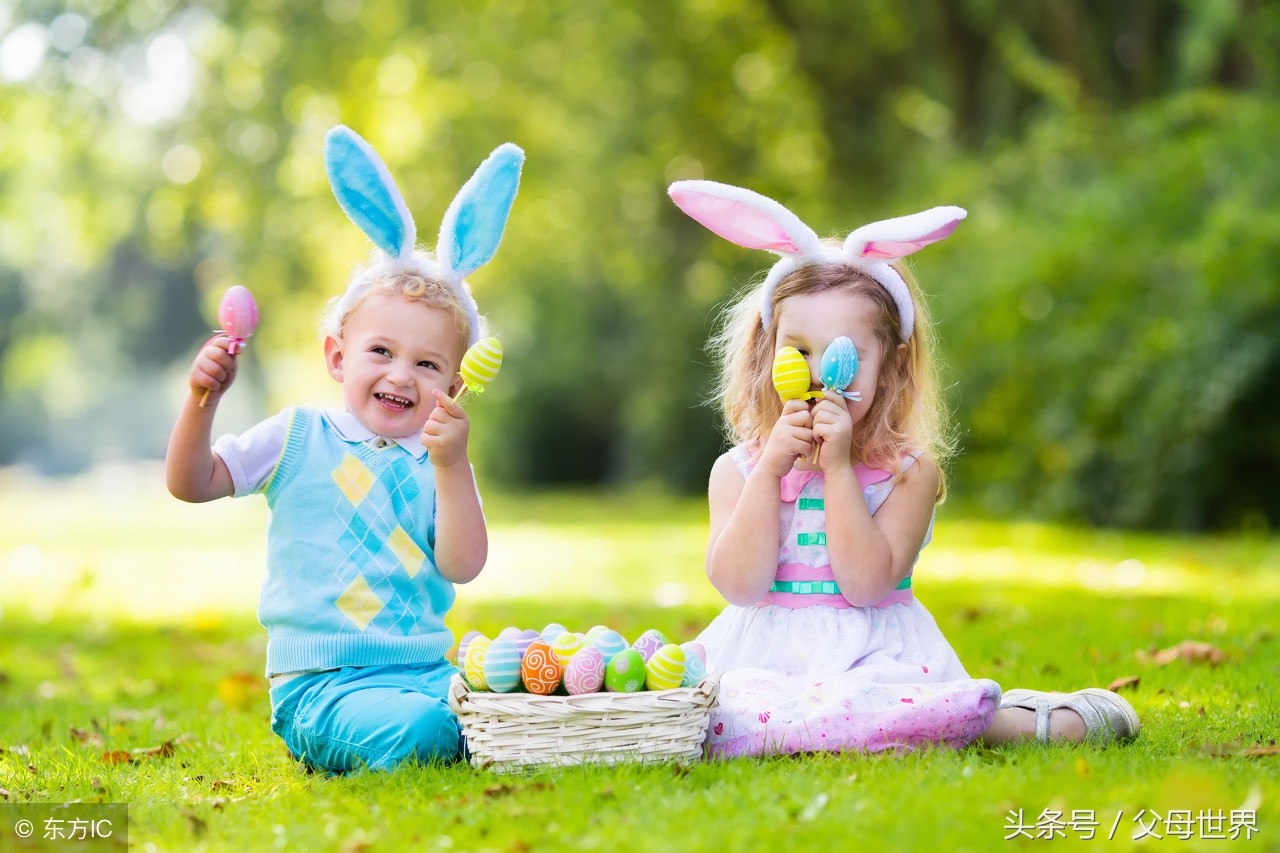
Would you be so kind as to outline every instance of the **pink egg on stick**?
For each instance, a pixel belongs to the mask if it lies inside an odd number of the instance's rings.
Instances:
[[[242,351],[246,340],[254,333],[258,320],[258,308],[250,290],[240,285],[234,285],[226,291],[219,304],[218,317],[222,330],[232,340],[227,350],[232,356]],[[206,389],[199,405],[204,407],[211,389]]]

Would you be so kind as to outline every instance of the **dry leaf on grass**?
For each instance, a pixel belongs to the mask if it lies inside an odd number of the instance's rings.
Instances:
[[[1177,645],[1152,653],[1141,650],[1135,653],[1140,662],[1153,662],[1157,665],[1164,666],[1180,659],[1192,663],[1208,663],[1215,666],[1225,661],[1226,657],[1224,652],[1211,644],[1189,640],[1185,640]]]
[[[225,706],[232,709],[241,710],[249,708],[264,692],[265,681],[261,676],[245,672],[237,672],[219,680],[216,686],[218,696]]]
[[[1108,685],[1107,689],[1113,692],[1119,692],[1125,690],[1136,690],[1141,680],[1139,676],[1124,676],[1114,680]]]
[[[1267,744],[1260,744],[1246,745],[1239,741],[1235,741],[1227,743],[1207,744],[1202,745],[1195,742],[1188,743],[1188,751],[1197,753],[1215,758],[1230,758],[1235,757],[1258,758],[1280,755],[1280,747],[1272,740]]]
[[[96,732],[80,730],[73,726],[69,726],[69,735],[80,742],[99,747],[103,746],[103,740],[100,734]]]
[[[109,764],[132,763],[144,760],[171,757],[176,751],[176,744],[174,740],[168,740],[157,746],[136,749],[131,751],[121,750],[108,750],[103,753],[103,759]]]

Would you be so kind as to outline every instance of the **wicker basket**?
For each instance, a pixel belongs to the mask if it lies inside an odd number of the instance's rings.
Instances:
[[[566,696],[545,696],[521,693],[473,692],[458,674],[453,676],[448,702],[461,721],[473,766],[505,771],[533,765],[574,765],[583,763],[658,762],[673,760],[694,761],[702,757],[710,711],[718,695],[719,679],[709,677],[695,687],[632,693],[594,693]]]

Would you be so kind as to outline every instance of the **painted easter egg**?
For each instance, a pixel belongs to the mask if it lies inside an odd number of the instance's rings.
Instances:
[[[803,399],[808,394],[811,382],[809,367],[803,355],[795,347],[787,346],[778,351],[773,362],[772,374],[774,386],[782,400]]]
[[[656,629],[651,629],[646,631],[632,644],[632,648],[639,651],[646,663],[658,649],[667,644],[667,641],[664,635]]]
[[[482,393],[485,388],[497,375],[501,367],[503,359],[503,348],[501,342],[495,337],[487,337],[478,341],[467,350],[461,363],[460,373],[468,390],[477,394]]]
[[[516,637],[512,639],[522,657],[529,646],[532,642],[541,638],[539,633],[535,630],[531,629],[525,629]]]
[[[497,636],[503,638],[513,639],[521,635],[521,629],[514,627],[506,627],[501,630]]]
[[[608,691],[628,693],[638,692],[644,689],[646,673],[644,657],[636,649],[626,649],[615,656],[606,667],[605,686]]]
[[[686,661],[691,654],[700,658],[705,666],[708,661],[705,646],[697,640],[694,640],[679,644],[686,651]]]
[[[473,639],[469,644],[463,667],[465,677],[475,690],[488,690],[488,685],[484,675],[484,666],[490,641],[482,636]]]
[[[707,669],[704,661],[695,650],[689,648],[690,642],[680,646],[685,652],[685,671],[680,683],[680,687],[695,687],[705,679],[707,674]]]
[[[680,686],[686,667],[684,650],[680,646],[673,644],[667,644],[659,648],[646,663],[646,687],[650,690],[666,690]]]
[[[244,340],[253,334],[258,322],[258,308],[250,290],[240,285],[234,285],[226,291],[219,305],[218,316],[223,329],[232,340],[228,352],[233,355],[243,349]]]
[[[840,336],[833,340],[824,351],[820,364],[820,375],[824,387],[842,391],[851,385],[857,374],[859,363],[856,347],[848,337]]]
[[[606,629],[592,639],[592,645],[600,651],[606,664],[610,662],[618,653],[628,648],[627,640],[619,633],[610,629]]]
[[[578,635],[568,632],[563,632],[551,645],[552,649],[562,666],[566,666],[571,658],[583,648],[584,644]]]
[[[588,645],[570,659],[564,671],[564,684],[569,694],[574,695],[596,692],[601,688],[605,677],[606,665],[602,655],[596,647]]]
[[[521,678],[526,689],[531,693],[548,695],[555,691],[561,682],[562,667],[547,643],[541,640],[533,640],[526,650],[521,665]]]
[[[489,643],[483,665],[484,678],[490,690],[502,693],[513,691],[520,680],[520,671],[521,657],[513,638],[500,636]]]
[[[460,666],[465,662],[466,654],[469,645],[475,638],[484,636],[478,631],[473,630],[465,633],[459,642],[457,656],[457,660]]]
[[[587,631],[585,636],[588,641],[594,641],[596,637],[602,633],[610,630],[607,626],[601,625],[595,625]]]
[[[564,626],[558,623],[549,623],[540,633],[540,638],[549,645],[555,642],[556,639],[568,630]]]

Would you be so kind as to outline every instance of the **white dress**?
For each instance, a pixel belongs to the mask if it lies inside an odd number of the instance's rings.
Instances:
[[[891,595],[873,607],[852,607],[840,594],[831,571],[825,543],[824,477],[821,472],[793,471],[783,478],[778,575],[764,601],[753,607],[728,606],[697,639],[707,648],[709,669],[721,671],[719,703],[712,711],[707,741],[711,754],[724,757],[814,751],[875,751],[938,743],[959,747],[977,738],[990,724],[1002,694],[999,685],[987,679],[971,679],[925,607],[913,598],[910,575]],[[892,491],[891,474],[860,465],[855,468],[869,510],[874,515]],[[741,446],[729,454],[745,476],[753,464]],[[924,543],[932,537],[932,520]]]

